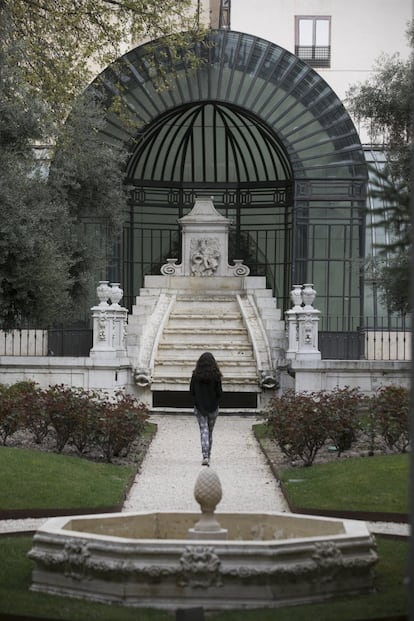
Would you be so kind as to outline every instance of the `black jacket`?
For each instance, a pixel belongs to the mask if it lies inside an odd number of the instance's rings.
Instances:
[[[193,374],[190,384],[190,391],[194,398],[194,405],[201,414],[206,415],[217,410],[219,406],[219,402],[222,392],[221,380],[215,380],[203,381],[199,379]]]

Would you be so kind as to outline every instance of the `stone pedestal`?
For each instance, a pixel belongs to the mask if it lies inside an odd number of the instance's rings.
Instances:
[[[108,281],[101,281],[97,288],[97,294],[100,301],[98,305],[92,307],[93,333],[93,346],[90,353],[91,358],[103,360],[108,360],[114,358],[121,358],[126,356],[126,328],[128,311],[118,304],[124,292],[119,287],[119,283],[115,283],[111,288]]]
[[[295,285],[290,293],[293,307],[285,313],[288,341],[288,348],[286,352],[286,359],[291,360],[321,360],[321,354],[318,348],[318,327],[320,311],[314,308],[313,305],[316,295],[316,291],[310,283],[302,285]]]
[[[298,349],[296,355],[296,360],[321,360],[321,354],[318,348],[318,326],[320,311],[313,309],[305,310],[297,314],[298,326]]]

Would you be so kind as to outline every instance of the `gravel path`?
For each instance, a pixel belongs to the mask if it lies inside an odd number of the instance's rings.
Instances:
[[[142,472],[138,475],[124,506],[124,511],[151,510],[176,511],[198,511],[199,507],[193,496],[194,484],[201,468],[201,453],[198,423],[193,415],[184,416],[175,415],[150,418],[158,424],[158,432],[150,447],[142,467]],[[252,426],[257,420],[253,417],[219,416],[214,429],[211,466],[217,473],[221,481],[223,497],[216,511],[288,511],[287,504],[253,435]]]
[[[158,429],[124,505],[123,511],[130,512],[146,510],[167,511],[200,511],[193,495],[194,484],[201,468],[201,452],[198,425],[193,415],[158,415],[151,417],[151,421],[157,423]],[[219,475],[224,496],[217,508],[217,512],[238,511],[289,511],[281,491],[253,434],[252,426],[256,421],[255,417],[219,416],[214,430],[211,466]],[[35,531],[46,519],[27,519],[23,520],[0,520],[0,533]],[[409,524],[377,523],[372,522],[367,524],[373,533],[399,534],[409,536]]]

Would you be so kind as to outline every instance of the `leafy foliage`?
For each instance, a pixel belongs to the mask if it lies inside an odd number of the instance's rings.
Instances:
[[[387,148],[389,168],[392,178],[402,180],[407,184],[410,178],[412,129],[412,114],[413,60],[412,56],[406,61],[398,54],[384,55],[377,59],[374,69],[373,77],[363,83],[352,86],[347,93],[347,105],[356,119],[366,121],[369,125],[373,142],[380,136],[381,142],[386,144]],[[412,48],[414,28],[412,23],[407,34]]]
[[[121,453],[128,454],[132,443],[142,433],[146,417],[146,405],[139,403],[132,397],[123,393],[117,393],[117,400],[113,402],[107,401],[100,407],[100,413],[96,427],[96,443],[101,449],[106,460],[110,462],[114,456],[119,456]]]
[[[1,35],[6,46],[19,48],[19,58],[25,79],[52,107],[58,116],[90,81],[92,71],[112,63],[125,49],[125,45],[135,46],[139,41],[174,35],[170,42],[170,54],[186,53],[190,62],[195,61],[188,44],[200,37],[199,11],[193,9],[191,0],[63,0],[57,2],[44,2],[40,0],[1,0],[0,5],[0,20],[4,25]]]
[[[403,316],[410,312],[411,305],[410,294],[411,290],[410,265],[410,254],[403,251],[398,251],[397,253],[388,258],[380,257],[372,258],[366,263],[367,270],[370,275],[371,282],[375,282],[378,286],[380,299],[389,313],[399,313]]]
[[[19,422],[20,422],[18,410],[15,405],[14,400],[10,395],[7,390],[1,390],[0,395],[0,438],[3,444],[6,445],[7,439],[15,433],[19,428]]]
[[[376,218],[375,226],[384,228],[391,233],[390,238],[386,243],[376,245],[381,253],[388,256],[387,264],[383,266],[381,277],[378,282],[388,309],[405,314],[410,308],[409,288],[405,285],[409,282],[409,263],[406,257],[411,248],[412,230],[410,199],[411,192],[413,119],[412,96],[413,91],[414,21],[406,32],[412,49],[410,58],[405,61],[397,54],[391,56],[383,55],[377,60],[372,78],[351,88],[346,95],[347,106],[356,119],[365,122],[369,127],[373,143],[377,142],[379,136],[387,157],[387,165],[382,172],[375,171],[376,176],[371,193],[374,198],[380,199],[380,206],[373,211]]]
[[[79,420],[84,418],[83,410],[86,400],[85,396],[81,390],[73,389],[60,385],[55,385],[45,392],[44,399],[45,404],[50,420],[51,425],[54,429],[56,440],[56,447],[58,452],[61,452],[79,425]]]
[[[109,462],[116,456],[128,454],[134,441],[142,434],[147,416],[147,407],[122,391],[111,397],[106,394],[58,385],[42,390],[32,382],[21,382],[9,387],[0,385],[0,438],[4,444],[18,429],[26,429],[34,433],[35,441],[40,445],[52,432],[56,445],[56,451],[60,453],[68,443],[75,447],[80,455],[88,455],[99,450],[105,461]]]
[[[44,402],[44,394],[33,381],[23,381],[10,386],[7,390],[9,395],[11,395],[18,409],[19,423],[19,428],[28,429],[33,435],[36,444],[40,444],[45,439],[49,432],[50,420]]]
[[[305,466],[311,466],[319,450],[325,443],[329,434],[329,428],[327,415],[316,393],[302,394],[297,394],[293,391],[289,391],[279,397],[274,397],[271,402],[267,421],[273,436],[284,454],[292,459],[301,459]]]
[[[371,416],[375,417],[377,427],[387,446],[391,449],[395,449],[402,453],[406,452],[410,442],[409,423],[409,390],[400,386],[391,385],[380,388],[370,402],[370,408]]]
[[[358,388],[346,387],[342,389],[336,388],[331,392],[325,392],[320,395],[318,399],[321,407],[328,418],[329,437],[335,446],[338,452],[338,456],[351,448],[357,437],[357,432],[360,426],[359,417],[363,397]]]
[[[383,439],[390,450],[405,452],[410,443],[409,430],[409,391],[401,386],[390,385],[379,389],[373,397],[366,397],[356,388],[347,387],[330,391],[296,394],[292,390],[272,399],[267,413],[266,424],[270,434],[275,440],[283,453],[293,461],[301,460],[305,466],[311,466],[320,449],[329,441],[335,445],[338,457],[345,451],[350,450],[359,436],[367,436],[370,456],[374,454],[375,449],[379,443],[379,438]]]
[[[62,239],[59,235],[69,224],[66,206],[55,202],[49,191],[32,146],[32,140],[39,141],[48,129],[47,114],[42,105],[30,96],[30,90],[21,81],[18,67],[13,69],[4,55],[0,55],[0,168],[2,172],[0,180],[0,319],[6,328],[28,318],[36,320],[44,317],[51,320],[57,313],[57,309],[68,304],[67,289],[69,277],[68,270],[69,261],[62,251]]]
[[[197,60],[193,45],[204,35],[199,26],[199,14],[191,9],[191,0],[65,0],[50,3],[37,0],[0,0],[0,194],[0,321],[2,328],[8,329],[28,323],[45,325],[77,319],[90,305],[89,301],[96,276],[104,269],[107,247],[114,244],[121,232],[128,199],[128,188],[123,184],[125,155],[119,148],[103,144],[100,134],[104,121],[103,103],[98,103],[98,82],[94,93],[79,95],[90,82],[92,75],[126,51],[125,45],[169,35],[168,44],[154,46],[153,58],[148,60],[160,83],[168,79],[169,68],[179,57],[190,65]],[[114,88],[122,91],[121,69],[113,62]],[[113,111],[122,99],[115,96],[111,105]],[[162,69],[165,58],[170,64]],[[51,154],[54,163],[49,170]]]
[[[103,111],[90,95],[78,98],[64,127],[54,125],[47,106],[38,99],[24,79],[20,67],[11,65],[16,54],[4,49],[0,55],[0,210],[0,321],[3,328],[18,327],[28,322],[46,325],[58,321],[70,320],[78,311],[78,307],[88,296],[107,249],[104,244],[95,241],[95,228],[110,229],[112,244],[120,233],[126,208],[128,188],[122,184],[125,155],[118,149],[105,145],[99,140],[98,133],[103,123]],[[47,143],[52,132],[59,144],[50,175],[48,168],[49,149]],[[92,230],[80,224],[80,218],[85,215],[93,222]],[[34,148],[34,142],[43,148]]]

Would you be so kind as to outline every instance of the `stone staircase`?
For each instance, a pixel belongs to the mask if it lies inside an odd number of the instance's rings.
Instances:
[[[223,390],[256,392],[260,390],[258,385],[257,362],[252,342],[237,297],[233,295],[189,295],[181,294],[176,297],[162,331],[154,359],[152,371],[152,390],[187,390],[193,369],[199,356],[205,351],[209,351],[215,356],[223,375]]]

